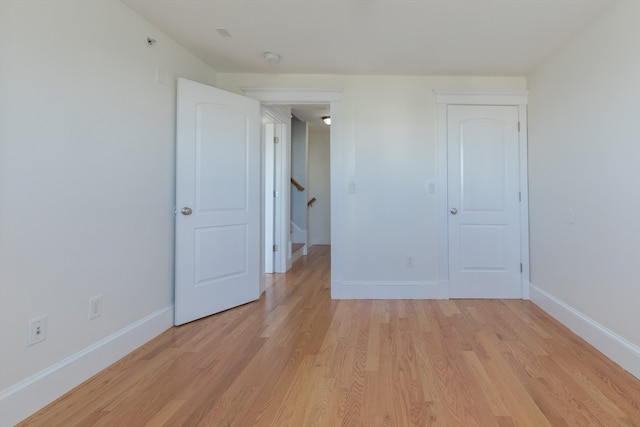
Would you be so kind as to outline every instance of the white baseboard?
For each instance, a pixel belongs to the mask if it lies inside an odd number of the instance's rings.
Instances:
[[[448,292],[448,285],[444,283],[420,281],[407,281],[403,282],[391,281],[332,281],[331,294],[332,299],[446,299],[449,297]]]
[[[328,233],[328,235],[315,236],[311,239],[310,237],[309,246],[318,245],[330,245],[331,243],[331,237]]]
[[[171,305],[155,312],[80,351],[15,385],[0,392],[0,427],[10,427],[21,421],[134,350],[174,325],[174,307]]]
[[[605,327],[557,298],[532,284],[530,288],[530,300],[587,342],[640,380],[640,348]]]

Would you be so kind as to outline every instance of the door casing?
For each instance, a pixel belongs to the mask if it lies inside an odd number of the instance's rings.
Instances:
[[[291,109],[287,106],[273,105],[263,106],[263,114],[265,134],[264,144],[272,144],[269,156],[265,150],[263,162],[274,162],[269,168],[265,163],[263,170],[267,173],[274,174],[269,180],[265,175],[264,200],[265,209],[269,204],[272,216],[264,215],[265,226],[265,233],[272,233],[271,243],[265,243],[265,265],[271,258],[272,264],[271,272],[265,267],[265,272],[283,273],[287,271],[290,266],[291,255],[289,249],[289,215],[282,216],[284,212],[289,212],[289,183],[288,178],[289,174],[290,138],[290,124]],[[278,138],[278,144],[272,142],[274,137]],[[272,221],[271,228],[265,221]],[[267,203],[267,198],[271,198],[272,203]],[[273,245],[277,245],[278,250],[274,251]],[[265,139],[271,138],[271,142]]]
[[[341,101],[343,89],[330,87],[275,87],[245,86],[240,88],[246,96],[259,100],[265,108],[295,105],[330,105],[330,114],[332,118],[332,123],[330,131],[330,156],[331,218],[331,240],[332,244],[331,257],[331,271],[332,289],[336,280],[335,273],[342,271],[342,239],[346,232],[342,228],[342,222],[338,216],[340,212],[340,208],[344,203],[344,192],[338,190],[341,182],[337,171],[348,170],[350,174],[355,174],[355,164],[344,165],[343,158],[340,154],[346,144],[342,140],[341,136],[342,116]],[[289,188],[290,182],[290,164],[286,168],[287,175],[283,174],[275,180],[280,180],[281,188]],[[290,214],[287,204],[287,209],[283,209],[281,222],[290,223]]]

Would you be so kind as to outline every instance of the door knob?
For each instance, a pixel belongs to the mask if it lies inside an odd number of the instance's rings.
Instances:
[[[184,207],[181,209],[181,213],[186,216],[191,215],[192,213],[192,209],[188,207]]]
[[[451,208],[450,211],[452,215],[456,215],[458,211],[457,210],[456,208]]]

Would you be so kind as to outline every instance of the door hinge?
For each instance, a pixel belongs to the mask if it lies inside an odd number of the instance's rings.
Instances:
[[[278,245],[274,244],[273,247],[273,251],[276,252],[278,251]]]
[[[521,129],[520,125],[520,122],[518,122],[518,131],[519,133]]]
[[[521,192],[520,191],[518,196],[519,198],[520,203],[521,201]]]
[[[520,263],[520,272],[523,273],[523,265],[524,264]]]
[[[274,144],[278,144],[279,142],[279,137],[275,136],[274,137]]]

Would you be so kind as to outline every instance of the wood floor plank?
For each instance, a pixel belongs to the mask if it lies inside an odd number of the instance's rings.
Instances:
[[[469,388],[469,379],[465,376],[457,377],[465,372],[461,370],[463,353],[466,349],[463,343],[463,339],[455,329],[452,323],[454,315],[460,317],[459,309],[451,310],[451,303],[447,306],[448,311],[440,311],[443,304],[439,303],[433,307],[438,317],[432,328],[431,338],[430,342],[433,347],[433,367],[437,378],[438,390],[438,402],[442,405],[439,414],[444,420],[444,425],[477,426],[482,426],[483,417],[478,413],[479,407],[488,412],[488,404],[482,395],[469,396],[467,392]],[[460,381],[450,381],[449,378],[458,378]]]
[[[492,413],[497,417],[505,417],[510,418],[511,414],[503,400],[502,396],[498,389],[494,386],[492,381],[485,369],[482,363],[474,351],[465,351],[463,355],[465,361],[468,365],[472,373],[476,378],[478,384],[479,384],[483,394],[487,400]]]
[[[551,426],[550,420],[546,418],[544,414],[515,372],[509,368],[509,364],[504,359],[499,350],[499,340],[498,336],[490,332],[480,332],[480,340],[483,342],[489,358],[483,363],[492,382],[499,390],[517,425],[530,426]]]
[[[167,425],[168,419],[186,402],[183,400],[172,400],[164,406],[148,421],[144,425],[144,427],[162,427]]]
[[[112,427],[312,426],[323,427],[348,426],[441,426],[445,427],[494,426],[615,426],[640,427],[640,382],[528,301],[502,300],[330,300],[330,247],[316,245],[286,273],[268,276],[266,290],[260,300],[167,331],[24,421],[18,427]]]

